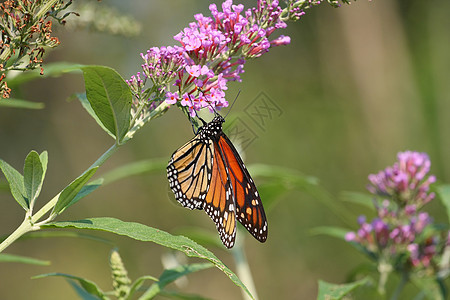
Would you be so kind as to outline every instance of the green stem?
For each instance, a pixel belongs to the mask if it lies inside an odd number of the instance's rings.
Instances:
[[[114,145],[110,147],[107,151],[94,162],[83,174],[93,168],[101,166],[113,153],[117,150],[120,145],[119,146],[116,142]]]
[[[385,295],[386,291],[385,287],[389,276],[392,271],[392,266],[384,261],[383,259],[379,264],[378,266],[378,270],[380,274],[380,277],[378,285],[378,291],[381,295]]]
[[[389,299],[394,300],[400,299],[399,298],[399,297],[402,291],[409,279],[408,274],[405,272],[403,272],[402,275],[400,283],[399,283],[394,292],[391,298]]]
[[[0,244],[0,253],[9,246],[15,241],[23,235],[31,231],[35,230],[32,225],[29,219],[25,218],[21,225],[10,235],[1,243]]]
[[[236,272],[238,276],[242,281],[248,289],[253,296],[253,300],[258,300],[258,297],[249,265],[244,251],[243,246],[244,236],[239,240],[237,240],[236,244],[232,250],[232,254],[236,264]],[[242,290],[242,294],[244,299],[252,299],[247,293]]]

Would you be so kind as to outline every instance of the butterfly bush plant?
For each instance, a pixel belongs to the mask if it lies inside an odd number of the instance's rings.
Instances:
[[[12,196],[25,211],[24,219],[17,229],[0,241],[0,258],[11,261],[26,262],[22,257],[1,253],[25,234],[48,228],[74,228],[106,231],[142,241],[149,241],[183,252],[189,256],[207,259],[208,263],[183,265],[163,273],[160,278],[145,276],[131,282],[117,252],[111,253],[111,266],[114,282],[114,295],[119,299],[130,299],[141,288],[145,280],[158,280],[144,292],[142,299],[149,299],[164,291],[164,286],[177,278],[199,270],[215,266],[227,274],[230,279],[251,297],[251,293],[235,274],[218,259],[213,253],[189,239],[133,222],[126,222],[113,218],[90,218],[74,221],[55,221],[65,210],[102,185],[103,178],[91,180],[101,165],[120,147],[133,138],[134,134],[151,120],[164,114],[170,106],[178,107],[191,117],[202,109],[219,110],[228,105],[225,95],[230,81],[240,82],[246,61],[260,57],[274,47],[289,44],[290,38],[279,33],[286,27],[288,21],[297,21],[304,15],[306,10],[323,2],[319,0],[257,0],[254,7],[245,9],[243,5],[227,0],[219,7],[214,4],[209,5],[210,15],[197,14],[194,21],[173,37],[175,45],[164,47],[154,47],[141,54],[142,60],[141,70],[126,81],[113,69],[101,66],[67,65],[61,67],[57,75],[74,70],[82,70],[86,92],[76,95],[84,108],[114,140],[114,144],[87,169],[39,209],[35,209],[47,170],[48,153],[31,151],[25,159],[22,174],[5,161],[0,159],[0,168],[9,184]],[[68,13],[67,9],[72,2],[59,0],[11,0],[2,2],[0,69],[2,73],[0,80],[3,99],[10,96],[11,91],[6,82],[9,72],[15,70],[26,72],[42,67],[44,51],[59,44],[58,38],[51,36],[51,17],[63,24]],[[108,294],[86,279],[66,274],[54,273],[41,276],[64,276],[80,284],[75,290],[90,294],[101,299],[108,299]],[[333,6],[337,7],[349,0],[326,0]]]
[[[0,4],[0,13],[1,17],[0,26],[2,37],[0,41],[0,90],[2,98],[9,98],[11,91],[6,80],[6,74],[10,71],[24,71],[39,68],[42,75],[43,73],[43,59],[46,49],[57,47],[60,43],[58,38],[52,35],[52,19],[64,24],[66,18],[70,13],[63,13],[73,1],[53,0],[46,1],[38,0],[31,0],[19,1],[7,0]]]
[[[357,218],[358,229],[345,233],[345,240],[365,255],[373,262],[376,272],[377,287],[374,298],[386,296],[390,278],[395,274],[398,278],[396,288],[391,290],[389,299],[401,299],[403,289],[407,283],[411,283],[417,287],[419,291],[418,299],[425,297],[429,299],[446,299],[448,291],[444,283],[450,272],[450,232],[448,226],[437,224],[429,214],[423,210],[424,206],[433,200],[436,195],[429,187],[436,181],[436,177],[430,174],[431,161],[426,153],[408,151],[398,153],[397,160],[393,165],[378,173],[369,175],[369,183],[367,187],[372,196],[372,204],[375,211],[375,217],[370,220],[364,215]],[[443,194],[444,202],[448,204],[448,195]]]

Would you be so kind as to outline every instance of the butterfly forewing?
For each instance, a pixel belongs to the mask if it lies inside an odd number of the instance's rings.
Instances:
[[[222,134],[219,140],[219,145],[228,166],[228,173],[232,186],[236,207],[236,216],[238,221],[257,239],[261,242],[265,242],[267,238],[268,226],[263,206],[258,192],[256,186],[253,181],[237,151],[225,134]]]
[[[190,141],[175,151],[167,167],[168,177],[170,187],[174,193],[177,200],[185,207],[192,209],[203,209],[204,205],[204,200],[209,188],[209,181],[211,174],[213,161],[212,144],[212,140],[204,140],[196,136]]]

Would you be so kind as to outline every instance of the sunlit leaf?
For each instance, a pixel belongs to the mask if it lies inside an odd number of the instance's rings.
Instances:
[[[22,175],[15,169],[7,163],[0,159],[0,168],[5,176],[9,184],[10,190],[12,195],[19,204],[20,204],[27,212],[29,208],[29,204],[28,200],[25,196],[24,185],[24,179]]]
[[[160,277],[158,281],[153,284],[138,300],[146,300],[151,299],[161,292],[165,286],[181,277],[185,276],[191,273],[210,268],[214,265],[210,263],[203,263],[201,264],[196,264],[184,265],[171,269],[166,269]]]
[[[39,156],[43,170],[43,174],[42,176],[44,179],[46,174],[48,163],[48,153],[47,151],[43,151]]]
[[[115,244],[113,241],[99,237],[99,236],[79,232],[71,231],[47,231],[39,230],[41,231],[30,232],[23,236],[18,239],[21,240],[35,239],[44,238],[80,238],[94,241],[103,243],[114,246]]]
[[[48,261],[27,257],[17,255],[0,253],[0,262],[5,262],[20,263],[45,266],[50,265],[50,261]]]
[[[44,178],[43,177],[44,170],[40,160],[39,154],[35,151],[31,151],[27,156],[25,160],[24,169],[24,188],[25,194],[30,203],[34,203],[40,192]]]
[[[81,94],[79,93],[75,95],[82,105],[83,107],[89,114],[97,123],[100,127],[112,137],[115,138],[114,134],[111,133],[103,124],[97,116],[92,108],[91,104],[89,102],[86,97],[86,95],[85,93]]]
[[[365,284],[369,281],[366,277],[363,279],[352,283],[344,284],[333,284],[325,282],[326,281],[319,280],[319,288],[317,300],[338,300],[342,299],[356,288]]]
[[[99,167],[94,168],[90,169],[77,178],[62,191],[54,208],[53,213],[58,214],[63,210],[69,206],[70,206],[72,202],[88,181],[95,173]]]
[[[74,199],[69,203],[68,207],[76,203],[80,200],[88,195],[94,191],[103,184],[103,178],[99,178],[83,186]]]
[[[136,240],[153,242],[163,246],[184,252],[187,256],[205,259],[212,263],[229,277],[235,284],[243,289],[250,296],[252,295],[238,277],[211,252],[202,246],[187,238],[182,236],[174,236],[164,231],[133,222],[124,222],[120,220],[112,218],[91,218],[83,220],[62,222],[56,222],[43,226],[48,227],[54,227],[63,228],[72,227],[80,229],[88,229],[105,231],[121,235],[127,236]]]
[[[98,118],[107,130],[116,137],[119,142],[123,139],[129,128],[131,117],[131,105],[132,97],[130,89],[128,85],[116,71],[110,68],[102,66],[84,66],[82,69],[84,75],[86,91],[86,96]]]
[[[210,231],[196,227],[186,227],[186,226],[181,229],[176,231],[177,234],[180,234],[189,238],[204,246],[213,246],[220,249],[223,249],[223,245],[219,238],[218,237],[216,232],[214,231]]]

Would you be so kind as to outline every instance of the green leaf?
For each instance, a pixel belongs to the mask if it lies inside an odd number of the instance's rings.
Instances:
[[[69,284],[70,284],[77,294],[82,300],[101,300],[101,298],[94,296],[89,293],[82,287],[72,280],[67,280]]]
[[[26,100],[9,98],[10,99],[0,99],[0,107],[18,108],[31,109],[42,109],[45,107],[45,103],[26,101]]]
[[[130,89],[128,85],[116,71],[110,68],[102,66],[86,66],[81,68],[84,75],[87,99],[90,103],[93,110],[101,122],[108,131],[116,137],[117,141],[121,142],[128,131],[131,118],[131,107],[132,97]]]
[[[346,191],[341,193],[341,199],[348,202],[361,205],[373,210],[374,208],[373,200],[373,196],[367,195],[369,194],[364,193],[352,192]]]
[[[106,173],[103,177],[105,185],[130,176],[153,172],[158,171],[165,170],[167,166],[167,158],[160,158],[156,159],[152,159],[134,162],[117,168],[111,171]]]
[[[39,156],[41,163],[43,171],[43,174],[42,176],[44,179],[46,174],[48,162],[48,153],[47,151],[43,151]]]
[[[210,268],[214,265],[210,263],[203,263],[201,264],[196,264],[184,265],[171,269],[166,269],[160,277],[158,282],[154,283],[138,300],[146,300],[154,298],[158,294],[163,290],[165,286],[181,277],[182,277],[188,274],[209,268]]]
[[[78,193],[76,196],[70,203],[67,207],[68,207],[76,203],[80,200],[94,191],[103,184],[103,178],[99,178],[89,183],[82,187],[82,188]]]
[[[321,227],[317,227],[310,230],[310,234],[315,235],[326,235],[337,238],[343,240],[345,240],[345,236],[349,231],[348,229],[336,227],[322,226]]]
[[[174,236],[166,232],[142,224],[131,222],[124,222],[120,220],[112,218],[90,218],[84,220],[61,222],[55,222],[43,226],[52,227],[56,227],[60,228],[73,227],[80,229],[85,229],[100,230],[130,237],[137,240],[153,242],[163,246],[184,252],[188,257],[196,257],[208,260],[228,276],[235,284],[243,289],[249,296],[253,298],[248,290],[238,277],[226,266],[211,252],[188,238],[181,236]]]
[[[344,284],[333,284],[325,282],[326,281],[319,280],[318,300],[338,300],[343,299],[343,297],[347,295],[352,291],[358,287],[367,283],[369,278],[365,278],[363,279],[352,283]]]
[[[83,107],[99,125],[100,127],[112,137],[115,138],[114,134],[111,133],[103,124],[97,116],[92,108],[92,107],[87,98],[85,93],[81,94],[82,93],[79,93],[75,95],[77,98],[81,103]]]
[[[31,207],[40,193],[44,178],[43,177],[44,170],[40,160],[39,154],[35,151],[31,151],[28,155],[25,160],[24,169],[24,186],[25,194],[29,202]]]
[[[28,200],[25,196],[24,185],[24,179],[22,175],[15,169],[7,163],[0,159],[0,168],[4,174],[9,184],[10,190],[12,195],[19,204],[27,211],[29,210],[29,204]]]
[[[15,255],[9,254],[0,254],[0,262],[5,262],[22,263],[26,264],[39,265],[43,266],[50,265],[50,261],[46,261],[33,258]]]
[[[93,282],[88,280],[81,277],[76,276],[68,274],[60,273],[45,273],[47,274],[43,274],[32,277],[32,279],[37,279],[55,276],[64,277],[68,279],[74,280],[78,282],[85,291],[92,295],[97,297],[101,299],[108,299],[102,290]]]
[[[197,227],[184,227],[181,229],[176,231],[177,234],[180,234],[189,238],[204,246],[213,246],[220,249],[223,249],[223,245],[217,235],[217,232],[209,231],[204,229],[200,229]]]
[[[129,300],[131,300],[135,292],[140,289],[143,283],[147,280],[159,281],[157,280],[159,279],[152,276],[141,276],[143,277],[139,277],[138,279],[134,281],[130,287],[130,290],[128,295],[126,299]]]
[[[65,62],[58,62],[56,63],[49,63],[45,65],[45,69],[43,75],[40,74],[40,70],[37,69],[19,73],[13,77],[8,77],[8,85],[13,89],[18,86],[23,84],[23,83],[31,81],[37,79],[52,77],[58,77],[66,73],[75,71],[79,71],[82,65]]]
[[[68,231],[45,231],[39,230],[41,231],[30,232],[23,236],[18,239],[20,240],[24,240],[42,238],[80,238],[94,241],[103,243],[114,246],[115,244],[113,241],[102,238],[98,236],[78,232]],[[1,241],[8,236],[0,237],[0,241]]]
[[[450,185],[446,184],[447,185],[442,185],[438,186],[436,190],[442,203],[446,209],[447,213],[447,216],[450,222]]]
[[[72,204],[72,202],[88,181],[95,173],[99,167],[94,168],[90,169],[84,173],[76,179],[62,191],[54,208],[53,213],[58,214],[66,208]]]

